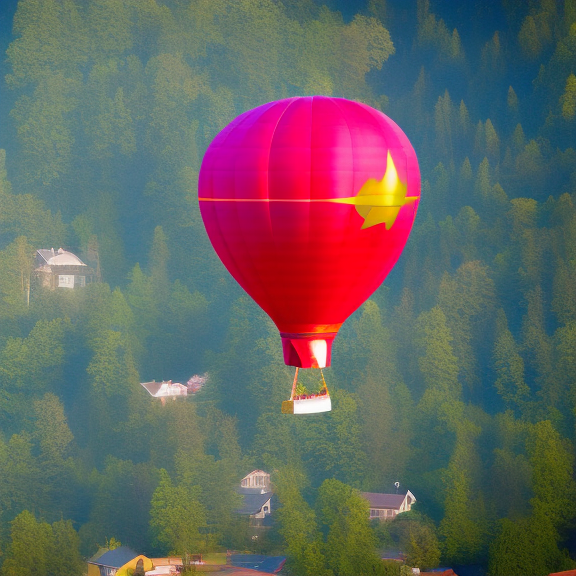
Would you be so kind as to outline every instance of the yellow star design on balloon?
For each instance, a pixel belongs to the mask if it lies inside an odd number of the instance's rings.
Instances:
[[[393,225],[401,208],[408,203],[412,203],[419,199],[419,196],[406,196],[407,185],[400,180],[390,152],[388,152],[386,171],[381,181],[371,178],[366,181],[356,196],[344,198],[330,199],[331,202],[355,205],[358,213],[364,218],[362,230],[378,224],[384,223],[387,230]]]

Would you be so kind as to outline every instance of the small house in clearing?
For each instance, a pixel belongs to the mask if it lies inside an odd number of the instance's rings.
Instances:
[[[266,525],[266,520],[272,511],[271,506],[272,494],[270,482],[270,474],[260,470],[255,470],[241,480],[241,485],[237,492],[242,496],[243,502],[242,507],[237,510],[238,514],[250,516],[250,523],[253,527]]]
[[[388,494],[363,492],[362,495],[369,503],[370,507],[370,519],[388,520],[396,517],[400,513],[409,511],[416,499],[412,493],[408,490],[405,494]]]
[[[178,397],[186,397],[188,394],[188,388],[180,383],[173,383],[171,380],[167,381],[157,382],[153,380],[152,382],[140,383],[149,393],[153,397],[160,398],[162,405],[165,405],[166,398],[171,396],[174,401]]]
[[[94,281],[95,274],[93,269],[89,267],[74,254],[61,248],[56,251],[53,249],[40,249],[36,251],[35,260],[34,275],[37,280],[37,284],[44,288],[52,289],[61,288],[73,288],[83,287],[87,284]]]

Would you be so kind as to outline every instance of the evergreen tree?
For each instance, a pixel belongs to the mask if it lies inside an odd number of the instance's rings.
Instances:
[[[439,533],[442,539],[443,556],[452,562],[465,564],[476,562],[480,558],[487,533],[487,527],[482,495],[476,494],[474,482],[478,480],[481,467],[474,444],[474,439],[478,436],[480,429],[469,421],[462,419],[453,423],[456,434],[456,443],[444,479],[444,492],[446,496],[444,516],[439,527]]]
[[[512,140],[514,147],[516,151],[522,150],[526,142],[524,141],[526,140],[523,129],[519,122],[516,126],[512,136]]]
[[[567,79],[564,94],[560,97],[561,113],[563,118],[567,120],[572,120],[576,114],[576,76],[572,73]]]
[[[489,118],[485,122],[485,128],[486,148],[488,156],[495,162],[498,162],[500,155],[500,140]]]
[[[534,509],[535,516],[541,517],[546,516],[554,528],[558,529],[564,527],[576,517],[576,484],[573,478],[574,457],[572,451],[564,446],[561,437],[553,427],[551,421],[542,421],[535,424],[531,430],[527,445],[533,471],[532,478],[534,497],[531,502]]]
[[[478,371],[477,360],[474,350],[482,349],[479,343],[491,320],[495,297],[494,283],[488,275],[488,269],[476,260],[464,264],[459,268],[453,278],[446,275],[442,281],[438,298],[438,303],[446,316],[447,323],[453,336],[453,348],[458,360],[461,381],[470,391],[474,391],[479,385],[477,378]]]
[[[535,20],[530,14],[525,19],[518,34],[518,41],[526,57],[532,59],[537,58],[542,48]]]
[[[511,333],[508,328],[504,312],[500,309],[499,316],[501,326],[494,345],[493,362],[497,377],[495,384],[496,389],[508,407],[514,408],[522,413],[526,410],[526,404],[530,396],[530,390],[524,379],[524,362],[519,353],[519,349]]]
[[[517,113],[518,111],[518,98],[512,86],[509,86],[508,92],[507,95],[507,103],[509,108],[512,112]]]
[[[453,337],[446,323],[446,317],[441,308],[437,307],[420,315],[416,324],[419,344],[423,352],[418,361],[422,376],[426,385],[426,389],[420,404],[421,409],[426,412],[437,410],[446,403],[451,403],[460,397],[461,385],[458,379],[458,364],[451,345]]]

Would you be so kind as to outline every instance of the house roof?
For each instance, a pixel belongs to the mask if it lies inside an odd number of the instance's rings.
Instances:
[[[121,546],[113,550],[109,550],[94,560],[95,559],[90,559],[88,563],[114,568],[120,568],[138,556],[138,554],[126,546]]]
[[[47,265],[54,266],[87,266],[76,255],[61,248],[56,251],[52,249],[41,249],[37,250],[37,254],[45,261]]]
[[[457,574],[451,569],[450,568],[440,571],[436,570],[433,572],[420,572],[420,576],[457,576]]]
[[[404,554],[398,550],[392,549],[394,550],[382,550],[380,553],[380,558],[383,560],[390,560],[403,561],[405,558],[405,554]]]
[[[268,574],[275,574],[279,572],[286,562],[286,556],[270,556],[251,554],[234,554],[230,556],[230,561],[231,565],[236,567],[247,568]]]
[[[183,396],[187,395],[187,387],[179,383],[172,383],[171,381],[165,382],[167,381],[157,382],[153,381],[140,384],[154,397]]]
[[[261,475],[270,476],[270,474],[262,470],[258,469],[254,470],[248,474],[242,479],[244,479],[248,478],[254,475]]]
[[[237,491],[243,496],[243,505],[236,512],[243,515],[250,515],[258,513],[261,509],[271,498],[273,494],[272,492],[264,492],[258,488],[241,488]]]
[[[105,547],[100,547],[96,553],[87,561],[90,563],[95,563],[95,561],[101,557],[101,556],[109,551],[109,549]]]
[[[265,489],[264,487],[240,487],[236,490],[242,495],[257,494],[263,494],[270,493],[270,491]]]
[[[399,509],[406,497],[406,494],[386,494],[378,493],[362,492],[362,496],[369,501],[371,507],[374,508],[395,509]]]

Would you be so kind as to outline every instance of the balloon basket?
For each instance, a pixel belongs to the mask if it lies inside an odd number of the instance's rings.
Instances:
[[[300,399],[283,401],[282,404],[281,412],[285,414],[311,414],[327,412],[331,411],[331,400],[329,395],[325,395],[323,396],[309,397],[305,399]]]
[[[319,393],[315,394],[308,394],[296,395],[296,389],[299,369],[297,366],[290,399],[282,402],[281,413],[286,414],[313,414],[327,412],[331,411],[331,399],[321,370],[322,380],[322,387]]]

